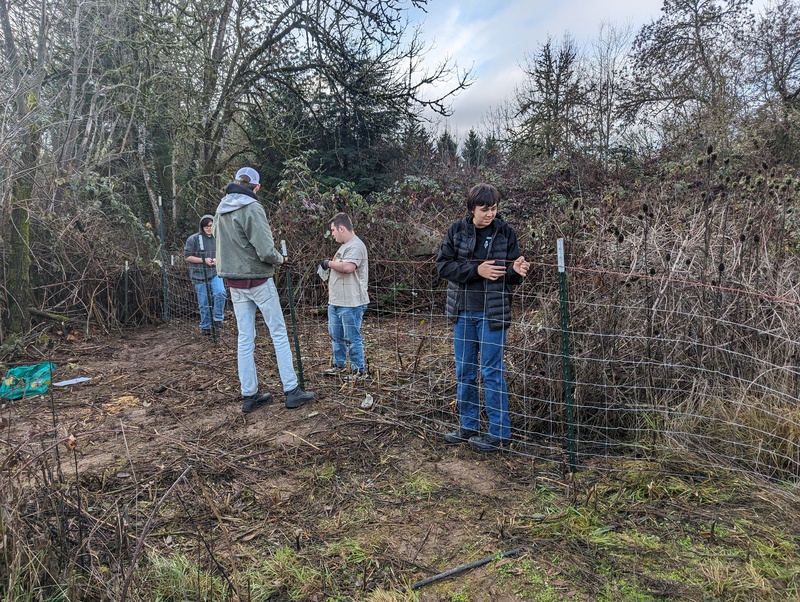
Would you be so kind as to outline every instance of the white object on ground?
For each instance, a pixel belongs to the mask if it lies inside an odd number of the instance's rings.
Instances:
[[[66,386],[83,382],[91,380],[91,377],[78,377],[72,379],[58,382],[53,384],[53,386],[58,387]]]

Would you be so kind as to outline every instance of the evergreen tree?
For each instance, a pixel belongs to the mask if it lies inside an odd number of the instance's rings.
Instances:
[[[485,151],[484,144],[473,128],[469,130],[462,152],[462,158],[468,167],[475,169],[485,163]]]
[[[529,58],[525,71],[527,78],[525,85],[517,92],[518,114],[522,120],[516,136],[516,142],[528,148],[536,149],[543,156],[551,158],[560,152],[569,150],[574,147],[574,139],[583,134],[579,118],[579,110],[584,100],[577,73],[577,48],[570,36],[565,36],[558,49],[549,38],[537,55]]]
[[[458,153],[457,155],[458,146],[456,141],[447,129],[445,129],[437,140],[436,147],[437,158],[442,165],[452,167],[458,165]]]

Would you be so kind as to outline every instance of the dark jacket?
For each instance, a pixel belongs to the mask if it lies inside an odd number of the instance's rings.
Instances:
[[[475,260],[476,229],[472,221],[472,214],[450,225],[436,260],[436,265],[439,276],[448,280],[445,314],[454,323],[463,309],[466,285],[482,281],[486,301],[485,305],[490,328],[494,330],[509,328],[510,323],[513,286],[520,283],[522,279],[513,269],[513,261],[521,255],[515,231],[500,216],[496,216],[492,224],[495,230],[488,252],[487,259],[504,260],[506,264],[506,274],[504,278],[493,282],[478,275],[478,267],[482,260]]]
[[[192,235],[186,240],[184,251],[184,260],[190,256],[209,258],[216,258],[216,243],[213,235],[209,236],[204,233],[201,226],[199,232]],[[194,263],[187,263],[189,270],[192,282],[203,282],[207,279],[210,280],[218,273],[214,267],[206,265]],[[200,220],[200,224],[205,218],[214,219],[212,215],[203,215]]]

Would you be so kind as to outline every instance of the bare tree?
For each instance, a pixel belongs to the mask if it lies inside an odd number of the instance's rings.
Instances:
[[[620,110],[619,103],[623,88],[623,72],[628,60],[628,54],[632,37],[632,29],[630,25],[619,27],[604,21],[600,26],[597,38],[592,41],[592,52],[587,61],[586,103],[593,147],[597,148],[603,161],[607,164],[612,145],[621,140],[624,126],[619,114]]]
[[[7,98],[11,119],[3,124],[3,160],[9,173],[8,210],[2,218],[8,235],[8,257],[9,273],[4,288],[7,324],[12,332],[25,332],[29,322],[28,310],[32,297],[30,279],[31,256],[30,251],[30,204],[41,144],[41,129],[38,122],[40,114],[40,93],[45,71],[47,52],[47,6],[45,2],[24,22],[19,15],[11,12],[9,2],[2,0],[0,4],[0,26],[3,36],[3,57],[11,91]]]
[[[759,16],[756,26],[747,39],[747,44],[753,94],[752,102],[756,107],[747,129],[751,136],[766,141],[761,151],[769,153],[771,162],[784,162],[795,166],[800,165],[800,8],[795,0],[779,0],[772,4]]]
[[[729,126],[743,105],[742,34],[753,20],[748,8],[751,0],[665,0],[660,17],[642,28],[634,40],[632,74],[624,103],[627,117],[631,122],[638,121],[658,130],[663,140],[682,136],[688,132],[705,131],[706,135],[723,143],[729,134]]]
[[[760,17],[751,35],[747,37],[754,80],[763,96],[768,99],[774,95],[788,108],[796,110],[800,109],[800,8],[795,0],[779,0],[774,4],[770,5]]]
[[[322,91],[342,104],[355,96],[359,80],[350,78],[348,71],[341,68],[356,60],[363,75],[373,72],[377,81],[383,81],[380,91],[374,90],[373,105],[415,117],[423,105],[446,114],[445,98],[468,84],[468,73],[459,74],[447,63],[429,72],[421,71],[422,45],[416,35],[407,43],[403,3],[398,0],[323,0],[295,1],[250,0],[239,4],[228,0],[221,5],[197,4],[195,10],[177,12],[179,45],[191,65],[203,66],[194,73],[188,71],[180,83],[185,90],[186,140],[192,142],[190,164],[193,176],[202,182],[198,194],[205,194],[204,184],[216,188],[220,168],[226,169],[230,158],[225,142],[236,135],[230,130],[242,119],[258,117],[264,111],[250,112],[252,106],[262,106],[271,97],[292,98],[296,104],[315,115],[320,106],[314,102]],[[455,76],[452,89],[432,99],[424,96],[432,83],[440,81]],[[261,98],[254,102],[256,92]]]

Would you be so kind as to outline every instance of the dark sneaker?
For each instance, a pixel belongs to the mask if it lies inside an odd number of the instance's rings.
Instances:
[[[294,409],[300,407],[316,398],[316,394],[313,392],[306,392],[298,386],[290,392],[286,392],[286,396],[285,407],[289,409]]]
[[[212,331],[209,329],[201,329],[202,334],[206,336],[210,336],[212,335]]]
[[[488,435],[480,435],[469,438],[469,444],[474,450],[482,452],[493,452],[507,450],[510,446],[510,440],[493,437],[487,434]]]
[[[339,376],[343,374],[346,366],[332,366],[323,371],[323,374],[327,376]]]
[[[256,394],[242,398],[243,405],[242,406],[242,412],[246,414],[250,413],[263,406],[272,402],[272,395],[269,393],[262,394],[257,392]]]
[[[223,321],[216,321],[215,320],[214,325],[217,330],[219,330],[223,328]]]
[[[473,437],[479,435],[478,431],[466,430],[468,429],[460,428],[453,432],[447,433],[444,436],[445,443],[456,444],[466,443]]]
[[[355,381],[365,382],[369,382],[372,380],[368,371],[362,370],[357,370],[349,372],[346,371],[342,372],[342,376],[343,380],[350,382]]]

